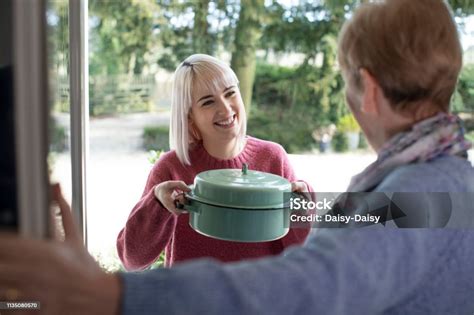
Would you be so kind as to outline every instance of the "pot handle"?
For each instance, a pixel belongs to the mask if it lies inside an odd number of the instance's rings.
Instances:
[[[196,213],[200,213],[199,207],[195,205],[189,204],[183,204],[178,201],[175,201],[175,204],[178,209],[186,210],[187,211]],[[193,199],[192,196],[186,193],[184,194],[185,198],[186,199]],[[192,185],[190,185],[190,188],[192,188]]]
[[[175,204],[178,209],[189,211],[189,212],[200,213],[200,212],[199,208],[193,205],[189,204],[184,204],[178,202],[178,200]]]

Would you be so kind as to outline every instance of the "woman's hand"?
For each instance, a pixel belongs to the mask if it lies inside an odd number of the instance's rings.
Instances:
[[[310,191],[309,193],[308,187],[306,183],[301,181],[295,181],[297,182],[292,182],[291,185],[292,192],[294,192],[300,195],[304,198],[309,201],[313,200],[311,193]]]
[[[184,212],[186,212],[176,207],[176,201],[184,205],[185,201],[183,192],[188,192],[192,190],[182,181],[167,181],[159,184],[154,187],[154,192],[155,196],[167,210],[174,214],[178,215]]]
[[[308,192],[307,184],[301,181],[296,181],[291,183],[292,192]]]
[[[59,206],[63,219],[63,223],[66,236],[64,242],[49,240],[24,239],[12,234],[0,234],[0,301],[36,301],[40,303],[41,310],[33,312],[37,314],[59,315],[64,314],[118,314],[119,310],[120,288],[120,281],[117,275],[105,273],[89,254],[83,244],[79,233],[73,221],[69,206],[62,196],[59,187],[54,187],[53,192],[53,199]],[[22,314],[21,310],[14,313]]]

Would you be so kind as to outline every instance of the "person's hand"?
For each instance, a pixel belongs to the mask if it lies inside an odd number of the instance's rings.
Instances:
[[[51,214],[51,236],[58,240],[62,240],[73,243],[73,244],[82,246],[82,236],[74,222],[71,209],[68,203],[65,199],[62,193],[61,188],[59,184],[52,184],[50,187],[52,206],[56,205],[59,209],[59,213],[57,214],[53,211]],[[52,210],[56,209],[54,206]]]
[[[154,187],[154,192],[155,196],[168,211],[174,214],[178,215],[187,211],[177,208],[176,203],[184,204],[186,202],[184,196],[183,192],[189,192],[192,190],[182,181],[167,181],[159,184]]]
[[[66,236],[65,241],[26,239],[10,234],[0,234],[0,301],[36,301],[40,303],[41,310],[32,312],[36,314],[60,315],[65,314],[119,314],[120,282],[117,275],[108,274],[103,271],[83,246],[79,232],[73,222],[69,206],[62,196],[59,188],[54,188],[53,193],[53,199],[58,205],[63,216],[63,223]],[[20,310],[14,314],[23,314]]]
[[[292,182],[291,185],[292,192],[308,192],[308,188],[306,184],[304,182],[300,181],[295,181],[297,182]]]
[[[313,199],[310,192],[309,191],[307,186],[306,183],[305,183],[301,181],[295,181],[297,182],[292,182],[291,185],[292,192],[294,192],[300,195],[305,199],[309,201],[313,200]]]

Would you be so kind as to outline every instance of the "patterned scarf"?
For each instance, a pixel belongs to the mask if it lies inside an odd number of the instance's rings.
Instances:
[[[386,143],[379,152],[377,160],[366,168],[363,172],[353,177],[347,191],[352,192],[356,192],[369,191],[382,181],[386,176],[396,168],[400,166],[412,163],[424,162],[432,160],[441,156],[457,155],[467,157],[467,150],[471,147],[471,143],[464,138],[464,130],[462,122],[458,116],[445,113],[441,113],[415,124],[410,131],[400,133],[395,136]]]

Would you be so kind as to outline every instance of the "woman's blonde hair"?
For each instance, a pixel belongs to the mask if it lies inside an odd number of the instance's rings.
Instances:
[[[175,72],[172,91],[170,132],[169,136],[170,148],[175,150],[178,158],[183,165],[191,165],[189,154],[189,145],[200,141],[194,136],[194,132],[189,128],[189,113],[192,106],[193,98],[193,91],[209,91],[213,94],[221,93],[226,88],[233,86],[238,87],[239,82],[233,70],[225,63],[211,56],[203,54],[194,54],[185,59],[177,68]],[[242,127],[239,136],[242,142],[246,134],[246,116],[244,110],[241,114]]]
[[[440,111],[449,111],[450,98],[454,92],[460,70],[462,66],[462,50],[455,23],[449,6],[444,0],[387,0],[364,4],[356,11],[351,19],[344,25],[339,37],[338,58],[342,71],[355,85],[358,90],[362,88],[359,70],[363,68],[375,77],[393,108],[399,112],[405,112],[413,110],[419,102],[428,100],[436,106]]]

